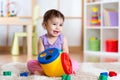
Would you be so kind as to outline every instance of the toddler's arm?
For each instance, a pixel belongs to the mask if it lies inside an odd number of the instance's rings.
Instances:
[[[43,50],[44,52],[44,46],[41,38],[39,38],[38,45],[38,51],[40,54]]]
[[[69,53],[68,44],[67,40],[64,36],[63,41],[63,52],[65,52]]]

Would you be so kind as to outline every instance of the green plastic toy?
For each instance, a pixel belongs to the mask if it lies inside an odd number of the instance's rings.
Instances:
[[[71,76],[66,74],[63,74],[62,76],[62,80],[71,80]]]
[[[99,80],[108,80],[108,73],[106,72],[102,72],[101,74],[100,72]]]
[[[5,76],[11,76],[12,75],[11,71],[4,71],[3,74]]]

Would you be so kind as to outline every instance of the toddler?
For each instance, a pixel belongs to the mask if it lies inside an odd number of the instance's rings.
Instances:
[[[47,32],[47,33],[41,36],[40,36],[38,44],[38,47],[39,53],[49,48],[58,48],[58,49],[63,51],[64,52],[70,53],[69,52],[68,47],[67,40],[63,35],[62,33],[64,20],[64,16],[60,11],[53,9],[49,10],[44,14],[43,20],[43,24],[42,22],[43,27]],[[28,62],[27,65],[30,72],[34,74],[40,74],[42,73],[42,69],[38,61],[39,60],[32,60]],[[77,64],[74,60],[74,63],[72,60],[73,70],[75,70],[75,68],[79,65],[75,65]]]

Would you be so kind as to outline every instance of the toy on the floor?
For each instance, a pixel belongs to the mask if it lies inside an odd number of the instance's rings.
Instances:
[[[63,74],[62,76],[62,80],[71,80],[71,76],[66,74]]]
[[[60,52],[61,51],[56,48],[50,48],[48,49],[47,49],[38,55],[38,60],[44,72],[47,76],[57,76],[55,77],[60,76],[62,76],[64,74],[71,74],[73,72],[72,67],[71,59],[70,58],[68,54],[63,52],[64,53],[60,53]]]
[[[99,80],[120,80],[120,75],[119,75],[114,71],[110,71],[108,72],[104,72],[100,73]]]
[[[113,71],[109,71],[109,75],[110,77],[117,76],[117,73]]]
[[[108,80],[108,73],[106,72],[102,72],[101,74],[100,72],[99,80]]]
[[[28,72],[23,72],[19,74],[21,75],[19,76],[23,77],[27,77],[28,76]]]
[[[5,76],[11,76],[12,74],[12,72],[10,71],[4,71],[3,74]]]

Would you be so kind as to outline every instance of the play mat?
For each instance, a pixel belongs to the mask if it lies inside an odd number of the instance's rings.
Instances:
[[[79,63],[79,68],[76,72],[75,74],[69,75],[71,76],[71,80],[98,80],[99,76],[101,72],[105,72],[114,71],[118,74],[120,74],[120,63]],[[63,78],[61,77],[50,77],[43,75],[30,75],[27,77],[21,77],[19,76],[21,72],[25,72],[28,71],[26,65],[26,63],[14,62],[10,63],[5,63],[7,64],[3,63],[0,63],[0,80],[60,80]],[[12,73],[12,75],[10,76],[3,76],[3,72],[6,71],[11,71]],[[118,80],[118,78],[116,79],[111,79],[114,80]],[[108,80],[110,80],[109,78]]]

